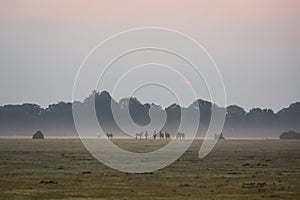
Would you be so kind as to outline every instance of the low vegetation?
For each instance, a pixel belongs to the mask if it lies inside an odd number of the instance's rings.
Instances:
[[[300,139],[300,133],[298,133],[294,131],[289,131],[285,132],[280,135],[280,139]]]
[[[242,199],[300,199],[300,141],[296,140],[220,140],[211,153],[204,159],[198,159],[198,152],[202,141],[195,141],[182,157],[168,167],[151,173],[141,174],[135,174],[123,173],[109,168],[100,163],[89,154],[78,139],[48,139],[42,140],[20,139],[0,139],[0,199],[113,199],[117,200],[156,199],[179,199],[221,199]],[[158,140],[123,140],[113,139],[113,142],[123,148],[137,152],[142,152],[146,149],[155,149],[164,145],[168,141]]]

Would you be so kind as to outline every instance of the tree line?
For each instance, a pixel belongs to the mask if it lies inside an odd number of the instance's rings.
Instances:
[[[121,133],[123,132],[117,125],[114,120],[111,108],[112,103],[117,108],[120,115],[124,114],[128,110],[133,121],[140,126],[145,126],[151,122],[149,115],[150,108],[154,108],[157,113],[165,111],[167,115],[167,119],[162,131],[176,132],[180,123],[180,115],[182,110],[188,112],[196,108],[200,113],[201,117],[199,123],[198,135],[204,134],[210,121],[212,106],[218,106],[210,102],[199,99],[194,102],[187,108],[182,108],[176,104],[172,104],[166,108],[153,104],[142,104],[136,97],[125,98],[117,102],[113,99],[107,91],[99,92],[93,91],[91,95],[86,98],[82,102],[78,101],[72,103],[60,102],[50,105],[46,108],[43,108],[38,105],[26,103],[21,105],[8,105],[0,106],[0,136],[29,136],[38,130],[42,130],[47,136],[75,136],[77,135],[73,119],[72,106],[76,106],[80,110],[85,113],[87,105],[94,104],[98,121],[105,131]],[[226,109],[226,117],[223,132],[226,137],[278,137],[281,132],[289,130],[300,131],[300,102],[296,102],[287,107],[275,112],[271,109],[252,108],[248,113],[241,106],[233,105],[221,109]]]

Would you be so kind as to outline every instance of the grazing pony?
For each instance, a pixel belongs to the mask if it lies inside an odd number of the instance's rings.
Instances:
[[[113,134],[111,133],[106,133],[107,138],[109,139],[113,139]]]
[[[136,138],[137,140],[139,136],[139,139],[142,139],[143,132],[139,133],[136,134]]]
[[[185,134],[183,133],[178,132],[177,134],[176,132],[176,139],[181,139],[179,140],[184,139],[185,139]]]

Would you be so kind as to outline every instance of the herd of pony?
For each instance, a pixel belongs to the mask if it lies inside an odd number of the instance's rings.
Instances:
[[[164,132],[160,131],[158,132],[154,131],[154,134],[153,132],[152,137],[149,137],[148,131],[145,131],[145,134],[144,132],[136,133],[136,135],[135,139],[143,139],[143,138],[147,140],[149,138],[155,139],[154,140],[158,138],[161,139],[169,139],[171,138],[171,134],[170,133],[166,131]],[[176,139],[182,140],[185,139],[185,134],[180,132],[177,132],[175,135]],[[106,135],[108,139],[113,139],[113,134],[107,132]]]

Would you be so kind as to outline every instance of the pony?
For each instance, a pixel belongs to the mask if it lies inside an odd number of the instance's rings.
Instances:
[[[164,132],[163,134],[160,130],[159,135],[160,139],[164,139]]]
[[[143,132],[139,133],[136,134],[136,138],[137,140],[139,136],[139,139],[142,139]]]
[[[113,134],[111,133],[106,133],[107,138],[109,139],[113,139]]]
[[[166,132],[165,133],[165,139],[170,139],[170,133]]]
[[[154,141],[156,139],[157,135],[156,131],[154,131],[153,135]]]
[[[180,139],[180,140],[185,138],[185,134],[183,133],[178,132],[177,134],[176,132],[176,139]]]

